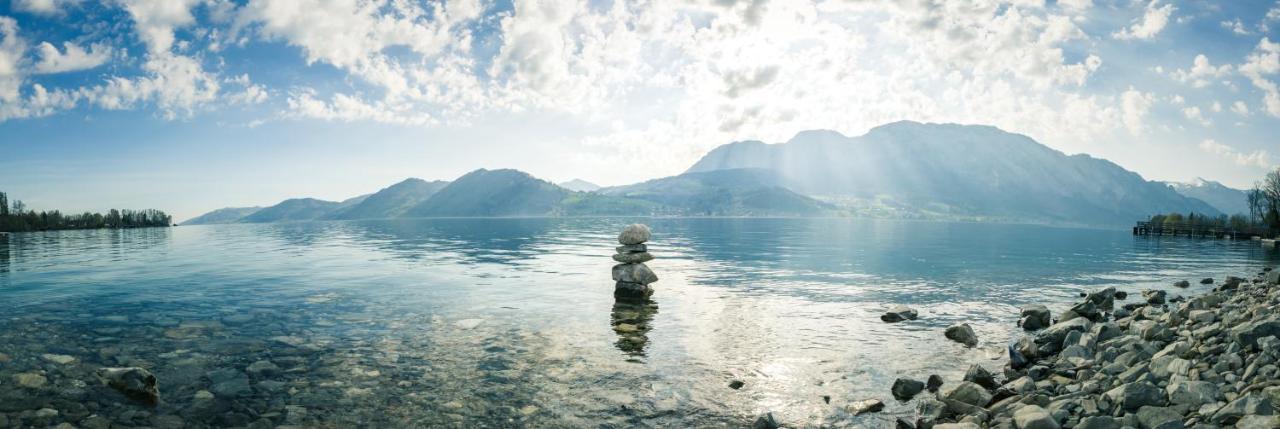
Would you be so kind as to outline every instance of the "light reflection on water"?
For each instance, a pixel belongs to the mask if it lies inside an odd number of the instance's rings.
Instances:
[[[0,402],[19,394],[35,408],[65,401],[94,404],[107,416],[128,408],[102,388],[67,389],[94,367],[136,364],[156,371],[166,399],[153,415],[180,415],[190,426],[243,424],[245,419],[332,426],[524,426],[739,425],[766,410],[795,425],[879,426],[911,407],[891,400],[887,389],[894,377],[939,373],[953,383],[971,362],[997,369],[1021,304],[1043,302],[1060,311],[1083,291],[1112,285],[1130,291],[1167,286],[1175,280],[1247,274],[1280,258],[1251,242],[1132,237],[1126,232],[1010,225],[819,219],[643,219],[655,230],[650,266],[659,274],[655,307],[614,306],[609,269],[617,230],[636,219],[447,219],[206,226],[116,231],[74,231],[14,235],[0,249],[0,307],[10,309],[0,323],[0,350],[13,360],[0,366],[0,380],[33,370],[47,371],[51,387],[31,392],[0,383]],[[252,377],[252,391],[218,401],[208,413],[191,398],[212,385],[207,372],[221,368],[242,370],[259,359],[279,363],[283,373]],[[971,323],[984,343],[972,350],[944,340],[942,328],[961,321]],[[846,403],[876,397],[889,404],[885,414],[852,418],[842,412]],[[920,320],[890,325],[877,320],[884,307],[905,303],[920,310]],[[43,353],[71,354],[81,361],[68,369],[39,360]],[[620,322],[639,326],[639,332],[625,335],[613,331]],[[306,406],[306,416],[288,415],[285,406]],[[747,382],[740,391],[726,387],[734,378]]]

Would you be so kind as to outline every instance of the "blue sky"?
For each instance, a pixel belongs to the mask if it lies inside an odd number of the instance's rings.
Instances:
[[[1243,188],[1280,163],[1277,122],[1280,116],[1280,5],[1275,2],[1055,1],[727,1],[543,1],[170,0],[0,0],[0,188],[33,207],[79,211],[121,207],[162,208],[184,218],[222,206],[268,205],[293,196],[341,199],[376,190],[404,178],[449,179],[476,168],[518,168],[555,182],[576,178],[612,185],[680,173],[710,148],[735,140],[785,141],[801,130],[825,128],[856,136],[879,124],[900,120],[990,124],[1027,135],[1060,151],[1107,158],[1150,179],[1187,181],[1199,176]]]

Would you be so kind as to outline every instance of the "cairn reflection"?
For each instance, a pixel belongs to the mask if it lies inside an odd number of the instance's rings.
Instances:
[[[641,303],[629,302],[619,302],[614,304],[611,315],[611,324],[618,337],[616,347],[621,351],[633,357],[644,357],[646,348],[649,340],[647,334],[652,328],[652,321],[658,312],[658,307],[656,303],[650,301]]]

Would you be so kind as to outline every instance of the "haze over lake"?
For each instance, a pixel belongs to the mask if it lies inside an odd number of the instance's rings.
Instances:
[[[830,219],[745,219],[524,218],[518,219],[416,219],[190,226],[167,229],[71,231],[17,234],[0,251],[0,308],[11,309],[0,322],[0,350],[14,359],[0,366],[0,379],[35,369],[46,370],[50,386],[37,395],[0,383],[0,407],[30,408],[69,399],[105,415],[122,407],[103,387],[75,384],[93,366],[147,365],[160,379],[164,400],[152,414],[179,416],[190,424],[243,425],[264,415],[306,426],[469,426],[478,420],[500,425],[691,427],[746,424],[766,410],[795,425],[884,426],[911,407],[888,400],[887,413],[848,417],[841,406],[857,398],[882,396],[895,376],[938,374],[955,381],[972,362],[1001,366],[1020,304],[1045,303],[1057,313],[1077,300],[1079,292],[1110,286],[1134,294],[1148,287],[1192,294],[1169,287],[1174,280],[1212,276],[1280,263],[1280,253],[1252,242],[1138,237],[1119,231],[994,224]],[[609,271],[615,231],[634,221],[646,221],[654,231],[649,265],[660,275],[652,307],[614,307]],[[982,342],[972,350],[942,337],[941,328],[961,320],[974,326]],[[885,325],[877,317],[891,304],[907,304],[920,310],[920,320]],[[236,399],[201,408],[201,390]],[[81,365],[53,365],[40,355],[72,355]],[[639,326],[640,336],[614,332],[619,319]],[[733,379],[746,383],[738,391],[727,387]]]

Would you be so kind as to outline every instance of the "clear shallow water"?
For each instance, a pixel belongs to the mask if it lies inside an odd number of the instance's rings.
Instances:
[[[742,426],[766,410],[797,426],[881,427],[911,407],[891,400],[888,389],[894,377],[939,374],[953,383],[972,362],[998,369],[1021,304],[1044,303],[1057,312],[1078,299],[1078,292],[1109,286],[1133,292],[1152,287],[1190,294],[1167,286],[1176,280],[1248,274],[1280,262],[1280,255],[1253,242],[1134,237],[1126,232],[1013,225],[820,219],[644,219],[654,230],[655,307],[614,306],[609,268],[617,231],[636,219],[436,219],[185,227],[119,231],[77,231],[14,235],[0,249],[0,412],[19,422],[43,406],[61,411],[53,421],[76,421],[94,413],[124,425],[242,426],[263,419],[273,424],[330,427],[458,426],[519,427]],[[93,368],[124,365],[147,367],[159,377],[164,403],[147,409],[95,383]],[[970,350],[942,338],[944,326],[963,321],[973,325],[983,344]],[[894,303],[918,308],[918,321],[885,325],[877,316]],[[844,405],[866,398],[882,399],[889,405],[883,414],[850,417]],[[41,374],[48,382],[36,388],[18,386],[15,374]],[[637,333],[619,334],[612,327],[621,321],[640,326]],[[74,356],[73,363],[58,363],[45,355]],[[726,387],[735,378],[747,384],[740,391]]]

